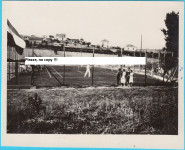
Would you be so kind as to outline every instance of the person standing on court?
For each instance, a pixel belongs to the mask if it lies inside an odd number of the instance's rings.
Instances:
[[[121,78],[121,82],[122,86],[125,86],[126,78],[126,73],[124,68],[122,74]]]
[[[90,65],[86,65],[86,71],[84,75],[85,78],[88,74],[88,77],[92,76],[91,75],[90,70],[91,66]]]
[[[34,65],[31,65],[31,85],[34,85]]]
[[[117,74],[117,84],[119,87],[120,83],[120,82],[122,74],[121,68],[119,68]]]
[[[130,73],[130,78],[129,82],[131,87],[133,86],[133,73],[134,75],[133,70],[131,70]]]
[[[126,85],[129,86],[130,74],[130,68],[128,68],[128,70],[126,72]]]

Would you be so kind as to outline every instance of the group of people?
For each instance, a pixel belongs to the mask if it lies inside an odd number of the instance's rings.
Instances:
[[[133,75],[134,73],[132,72],[134,71],[129,68],[126,70],[127,69],[123,69],[119,68],[117,74],[117,85],[126,86],[133,86]]]
[[[133,69],[132,71],[129,67],[126,71],[126,69],[123,69],[119,68],[117,74],[117,85],[128,86],[133,86],[133,74],[134,76]],[[91,75],[91,67],[90,65],[86,65],[86,70],[84,76],[84,77],[88,76],[89,78]]]

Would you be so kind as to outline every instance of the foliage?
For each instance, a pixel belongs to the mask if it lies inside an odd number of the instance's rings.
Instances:
[[[162,31],[165,37],[166,45],[164,49],[162,50],[169,52],[173,52],[173,58],[172,55],[167,55],[160,60],[162,61],[164,70],[168,70],[174,67],[175,66],[177,66],[178,53],[179,49],[179,13],[175,13],[173,10],[171,13],[167,13],[166,15],[166,19],[163,21],[165,21],[166,29],[163,28],[161,31]]]
[[[78,89],[67,89],[29,90],[20,90],[8,91],[8,100],[7,133],[43,133],[47,134],[51,133],[70,134],[144,134],[178,134],[178,92],[177,88],[167,87],[169,88],[159,87],[154,87],[146,88],[121,89],[114,88],[98,89],[95,88],[91,89],[86,88]],[[42,103],[36,106],[35,103],[31,102],[29,97],[35,97],[36,92],[41,99]],[[40,111],[34,111],[38,110],[38,106]]]

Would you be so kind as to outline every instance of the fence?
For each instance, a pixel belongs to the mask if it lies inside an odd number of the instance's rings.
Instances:
[[[117,86],[117,73],[119,68],[127,70],[129,67],[134,73],[134,81],[133,85],[138,86],[163,85],[163,74],[155,70],[160,67],[160,58],[163,55],[156,55],[155,53],[151,55],[147,52],[139,54],[141,56],[147,56],[147,65],[136,65],[132,66],[126,65],[128,66],[122,65],[123,66],[117,65],[103,65],[105,66],[97,65],[91,66],[89,73],[85,77],[85,73],[87,70],[87,66],[82,66],[78,65],[72,66],[60,65],[50,66],[52,65],[39,66],[35,66],[33,72],[31,66],[29,71],[23,72],[19,64],[24,63],[23,57],[28,56],[39,56],[47,57],[51,56],[58,57],[101,57],[118,57],[117,55],[99,54],[94,54],[92,49],[92,53],[71,52],[65,51],[65,47],[62,51],[47,50],[49,49],[44,50],[38,49],[25,49],[24,54],[21,56],[18,55],[13,48],[8,48],[8,71],[7,75],[8,83],[9,87],[22,87],[27,88],[32,86],[36,86],[37,88],[42,87],[56,87],[60,86],[77,87],[100,86]],[[124,51],[123,57],[128,56]],[[134,55],[134,57],[138,55],[137,51]]]
[[[29,85],[30,87],[30,83],[29,81],[30,77],[30,73],[27,74],[22,72],[23,68],[21,68],[21,64],[24,64],[25,58],[25,57],[30,56],[32,56],[32,51],[25,49],[22,55],[20,55],[17,53],[15,48],[13,47],[8,46],[7,49],[7,84],[8,88],[13,87],[13,88],[21,85],[22,86]]]

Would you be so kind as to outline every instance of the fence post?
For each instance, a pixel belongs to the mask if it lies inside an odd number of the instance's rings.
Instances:
[[[63,85],[65,85],[65,64],[64,64],[63,77]],[[63,47],[64,55],[65,58],[65,44]]]
[[[161,63],[160,58],[160,52],[158,52],[158,59],[159,63],[158,64],[158,69],[160,66],[160,61]]]
[[[164,52],[164,66],[163,79],[163,83],[164,81],[166,68],[166,49]]]
[[[154,52],[152,52],[152,63],[151,74],[153,77],[154,67]]]
[[[15,57],[15,70],[16,82],[17,86],[19,83],[19,73],[18,68],[19,70],[18,66],[19,68],[18,64],[19,60],[18,54],[16,59]],[[13,52],[17,51],[15,49],[15,48],[13,48]]]
[[[147,51],[145,51],[145,58],[146,56],[145,62],[146,60],[145,69],[145,87],[146,85],[146,72],[147,60]]]
[[[142,65],[139,65],[140,71],[142,70]],[[141,56],[141,50],[140,52],[140,58]]]
[[[92,65],[92,87],[94,83],[94,65]],[[94,46],[93,48],[93,58],[94,56]]]
[[[135,63],[134,66],[133,65],[134,68],[134,72],[135,70]],[[134,58],[135,56],[135,50],[134,52]]]

